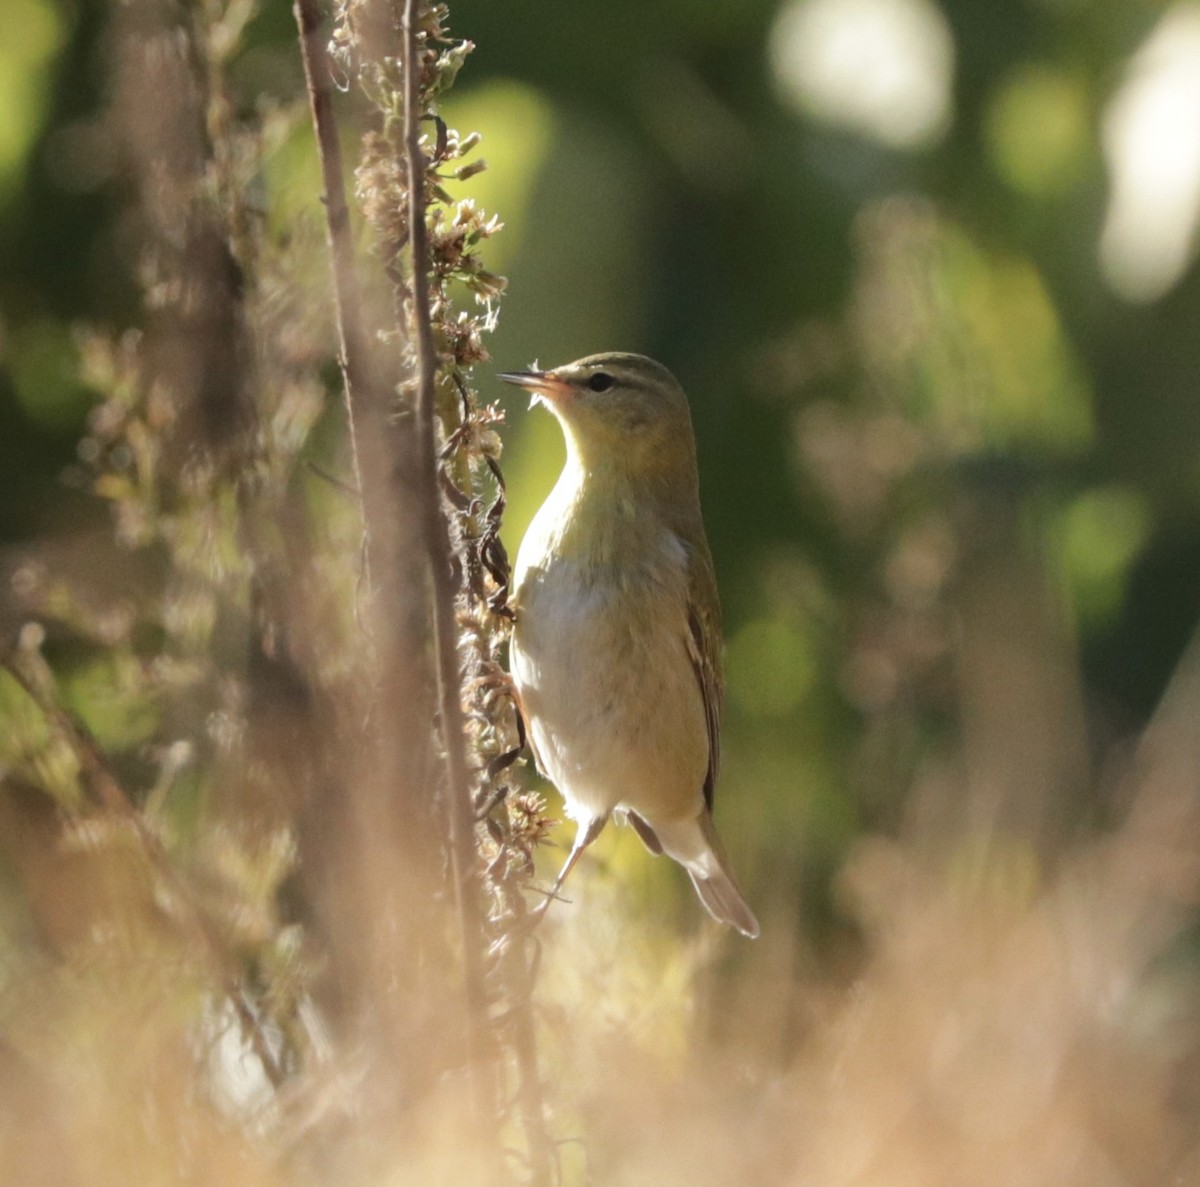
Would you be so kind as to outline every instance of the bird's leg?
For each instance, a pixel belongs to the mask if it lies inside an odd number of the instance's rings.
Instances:
[[[519,705],[517,690],[512,676],[497,664],[491,664],[486,671],[469,682],[468,689],[472,694],[479,692],[485,693],[485,700],[490,701],[497,696],[506,696]]]
[[[531,913],[535,921],[540,921],[558,894],[567,877],[587,847],[597,839],[607,822],[607,814],[590,819],[586,824],[581,824],[577,829],[572,848],[544,902]]]
[[[555,897],[571,871],[586,848],[598,838],[607,821],[607,815],[592,817],[585,825],[580,825],[577,829],[572,848],[567,859],[559,873],[549,895]]]

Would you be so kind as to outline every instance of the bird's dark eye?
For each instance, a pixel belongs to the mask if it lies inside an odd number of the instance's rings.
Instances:
[[[588,378],[587,385],[591,391],[598,393],[608,391],[614,386],[616,381],[612,375],[604,372],[596,372]]]

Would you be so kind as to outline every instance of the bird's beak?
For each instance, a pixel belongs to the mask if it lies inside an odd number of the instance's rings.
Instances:
[[[570,393],[571,385],[552,371],[527,371],[523,372],[500,373],[498,377],[504,381],[529,390],[534,398],[543,397],[552,403],[560,401]]]

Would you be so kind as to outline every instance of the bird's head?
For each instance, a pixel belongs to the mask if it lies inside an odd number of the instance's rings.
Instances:
[[[500,374],[501,379],[526,389],[556,416],[563,428],[569,450],[589,470],[612,467],[637,473],[671,475],[681,466],[694,469],[694,439],[687,399],[680,384],[664,366],[641,355],[612,352],[593,355],[554,369]]]

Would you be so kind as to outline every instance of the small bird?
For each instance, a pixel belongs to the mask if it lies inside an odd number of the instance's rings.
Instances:
[[[510,670],[537,766],[558,788],[578,828],[572,849],[556,881],[551,898],[614,812],[625,816],[652,853],[669,855],[686,869],[703,904],[714,918],[756,938],[760,927],[736,883],[714,828],[712,806],[719,761],[719,732],[723,690],[718,594],[700,509],[694,434],[686,394],[667,368],[640,355],[604,352],[551,370],[504,373],[499,378],[526,389],[559,419],[568,455],[557,484],[533,520],[517,554]]]

